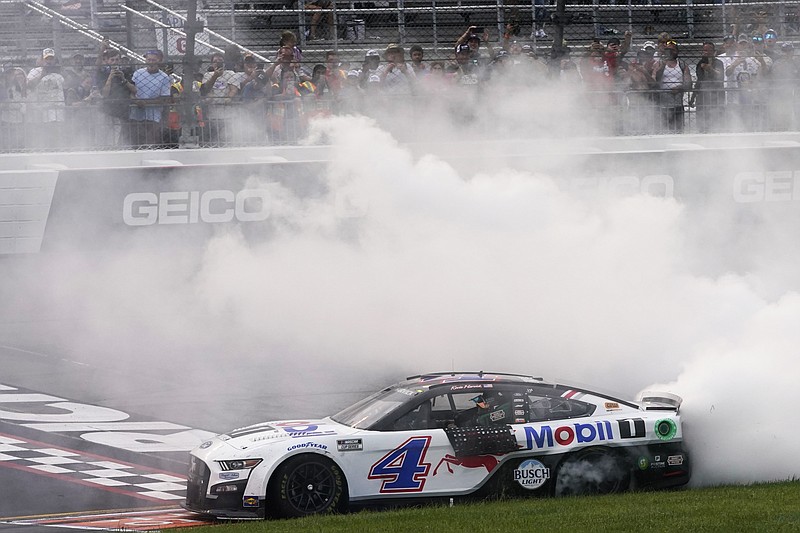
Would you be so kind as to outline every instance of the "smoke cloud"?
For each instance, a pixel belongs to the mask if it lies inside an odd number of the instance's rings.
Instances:
[[[577,192],[559,185],[559,176],[501,165],[492,170],[466,171],[432,149],[409,149],[371,119],[340,117],[318,121],[314,135],[333,142],[324,195],[306,199],[273,182],[271,213],[274,235],[257,243],[236,230],[219,232],[201,249],[136,247],[114,255],[60,254],[57,259],[33,258],[13,269],[21,312],[7,318],[3,336],[24,347],[46,343],[67,359],[102,368],[112,377],[92,382],[92,393],[106,401],[200,428],[220,431],[265,419],[327,415],[385,384],[419,373],[454,369],[529,373],[614,390],[631,397],[644,388],[666,390],[682,395],[686,438],[694,460],[696,484],[783,479],[800,475],[800,459],[792,451],[800,430],[785,421],[794,402],[791,381],[799,369],[793,350],[799,345],[796,255],[783,217],[766,215],[755,222],[766,242],[739,231],[743,224],[729,213],[693,209],[673,198]]]

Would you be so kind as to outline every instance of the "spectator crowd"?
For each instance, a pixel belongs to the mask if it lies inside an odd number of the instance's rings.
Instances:
[[[175,147],[187,130],[204,145],[276,143],[296,141],[311,118],[332,113],[368,112],[371,106],[411,101],[451,101],[460,94],[511,94],[550,85],[579,89],[579,104],[598,117],[611,134],[681,132],[687,130],[687,110],[694,110],[693,129],[699,132],[784,130],[796,127],[795,89],[800,73],[792,42],[780,42],[775,31],[723,36],[719,43],[705,41],[692,58],[684,57],[685,47],[665,33],[634,46],[632,33],[594,40],[581,52],[565,46],[544,53],[516,40],[516,29],[510,24],[497,46],[491,47],[487,30],[471,25],[458,39],[448,60],[427,60],[423,47],[391,44],[382,51],[368,50],[362,59],[344,63],[335,49],[325,53],[324,63],[306,63],[293,31],[283,32],[272,62],[263,62],[232,47],[210,57],[210,65],[191,80],[180,78],[159,50],[147,51],[144,65],[137,65],[104,40],[93,63],[78,53],[62,64],[51,47],[44,49],[35,67],[6,66],[0,79],[0,151],[39,149]]]

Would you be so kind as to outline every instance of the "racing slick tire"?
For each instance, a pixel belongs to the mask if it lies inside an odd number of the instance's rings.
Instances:
[[[347,507],[347,491],[345,478],[340,468],[333,462],[324,457],[313,454],[304,454],[290,458],[278,467],[269,484],[267,491],[267,515],[282,518],[293,518],[316,514],[340,512]]]
[[[622,492],[629,488],[631,480],[630,470],[620,455],[607,448],[597,447],[579,451],[566,457],[558,467],[554,488],[554,496],[561,496],[597,494],[606,494]]]

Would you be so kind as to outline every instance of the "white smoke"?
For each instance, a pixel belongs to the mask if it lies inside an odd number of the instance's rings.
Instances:
[[[783,260],[773,247],[790,245],[780,216],[759,221],[773,246],[748,247],[729,235],[738,227],[727,217],[700,216],[675,199],[644,195],[578,194],[559,187],[558,177],[501,166],[492,171],[460,171],[432,150],[406,148],[367,118],[343,117],[319,121],[317,134],[335,143],[327,177],[328,195],[303,199],[272,183],[274,236],[255,244],[237,231],[217,234],[198,257],[191,249],[148,252],[137,248],[112,257],[66,258],[41,270],[30,293],[48,313],[47,336],[71,358],[92,364],[112,366],[124,380],[93,385],[113,398],[196,427],[221,430],[269,419],[329,414],[376,388],[415,373],[455,369],[518,372],[569,379],[632,395],[657,383],[684,397],[685,429],[698,483],[776,479],[800,475],[800,458],[790,450],[800,433],[785,420],[793,404],[792,378],[799,372],[791,350],[798,345],[798,302],[791,250]],[[140,393],[141,381],[154,391],[151,397]]]

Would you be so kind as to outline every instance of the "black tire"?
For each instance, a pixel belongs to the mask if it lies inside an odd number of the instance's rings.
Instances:
[[[554,488],[554,495],[561,496],[599,494],[608,494],[622,492],[629,488],[631,476],[630,470],[620,456],[612,450],[605,448],[591,448],[574,453],[566,457],[558,467]]]
[[[347,500],[346,481],[340,468],[333,462],[321,456],[310,454],[303,454],[292,458],[283,463],[276,471],[269,484],[267,499],[268,515],[283,518],[291,518],[317,514],[340,512],[346,508]]]

